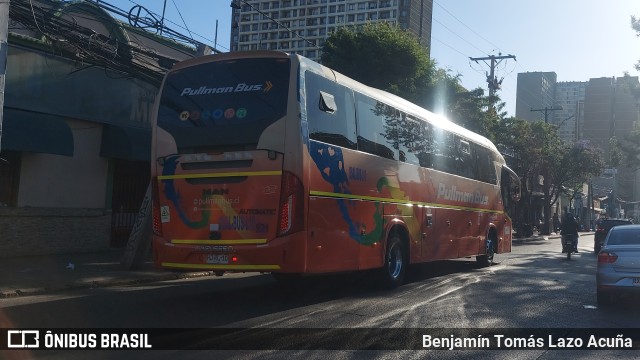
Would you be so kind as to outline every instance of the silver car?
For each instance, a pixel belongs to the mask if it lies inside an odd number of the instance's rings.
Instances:
[[[603,305],[610,303],[613,295],[622,293],[633,294],[640,294],[640,225],[620,225],[612,228],[605,239],[604,244],[598,255],[597,269],[596,273],[597,295],[598,304]]]

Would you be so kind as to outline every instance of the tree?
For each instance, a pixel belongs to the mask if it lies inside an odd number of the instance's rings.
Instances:
[[[609,145],[609,152],[607,161],[607,165],[613,168],[617,167],[622,163],[624,155],[622,148],[616,137],[612,136],[608,141]]]
[[[479,133],[493,140],[493,130],[503,114],[487,111],[499,98],[488,99],[480,88],[468,92],[460,83],[458,75],[452,75],[450,71],[437,68],[436,62],[430,59],[426,50],[413,35],[398,27],[384,22],[369,24],[359,27],[344,27],[339,29],[328,38],[323,48],[321,60],[323,64],[341,73],[367,85],[387,91],[406,99],[433,112],[443,114],[453,121],[466,128]],[[504,104],[497,107],[500,111]]]
[[[323,46],[321,58],[323,64],[358,81],[373,87],[390,92],[416,103],[420,103],[420,97],[433,77],[435,70],[435,63],[431,61],[426,51],[414,36],[395,25],[384,22],[366,24],[360,27],[342,27],[330,35]]]
[[[523,178],[523,206],[522,217],[515,220],[521,223],[530,223],[534,220],[528,208],[532,203],[534,191],[542,192],[545,221],[544,233],[549,234],[551,223],[551,209],[558,199],[563,191],[569,189],[571,194],[581,189],[583,183],[587,182],[591,177],[599,175],[604,167],[604,161],[600,150],[591,148],[581,143],[573,144],[563,143],[557,134],[557,126],[540,121],[536,122],[530,122],[515,118],[503,119],[496,129],[496,142],[498,147],[513,160],[509,163],[513,170]]]
[[[521,192],[522,196],[514,219],[514,228],[518,234],[526,234],[530,233],[534,217],[532,211],[532,205],[534,197],[534,191],[538,182],[538,176],[541,172],[542,164],[542,158],[540,142],[534,134],[534,130],[531,122],[513,117],[504,119],[496,125],[494,132],[496,145],[500,151],[504,154],[508,165],[521,177]]]
[[[621,155],[623,159],[624,164],[630,168],[635,170],[640,169],[640,122],[636,122],[633,130],[624,137],[623,141],[619,142]]]
[[[621,149],[623,153],[624,161],[625,165],[633,169],[640,169],[640,122],[636,122],[633,131],[626,136],[620,144]],[[638,37],[640,37],[640,19],[633,16],[631,18],[631,26],[636,32]],[[640,89],[636,88],[632,89],[637,99],[640,99]],[[635,66],[636,70],[640,70],[640,61],[638,61]],[[629,76],[627,73],[625,76]]]
[[[604,159],[600,149],[588,146],[583,143],[578,143],[574,144],[564,144],[561,149],[562,155],[552,159],[554,161],[551,165],[549,174],[551,183],[553,184],[550,207],[552,207],[556,202],[563,191],[569,191],[570,196],[582,190],[583,184],[589,181],[593,177],[600,175],[605,165]]]
[[[636,31],[637,35],[636,36],[640,37],[640,19],[633,16],[631,18],[631,24],[632,28]],[[640,70],[640,60],[635,66],[636,70]]]

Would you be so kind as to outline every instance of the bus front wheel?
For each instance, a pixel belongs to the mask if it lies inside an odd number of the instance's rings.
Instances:
[[[392,289],[397,287],[402,284],[408,263],[407,260],[408,258],[406,249],[401,238],[397,235],[392,235],[388,241],[385,254],[385,260],[382,270],[381,268],[382,281],[385,288]]]

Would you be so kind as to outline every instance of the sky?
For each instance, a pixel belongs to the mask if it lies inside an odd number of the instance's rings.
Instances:
[[[487,94],[486,74],[489,70],[489,65],[481,61],[477,63],[468,59],[493,55],[513,55],[517,58],[504,60],[497,66],[496,76],[503,80],[501,89],[497,93],[506,104],[505,109],[509,115],[514,115],[518,73],[525,72],[550,71],[556,72],[558,81],[587,81],[591,78],[622,76],[626,72],[633,76],[639,76],[634,66],[640,59],[640,40],[631,26],[631,16],[640,17],[640,0],[433,0],[431,55],[438,67],[449,70],[452,75],[460,75],[462,85],[468,89],[483,88]],[[217,48],[222,51],[229,51],[231,16],[231,0],[105,0],[109,3],[127,11],[139,4],[160,16],[165,11],[165,25],[184,34],[191,33],[195,40],[211,45],[217,44]],[[218,24],[216,37],[216,20]]]

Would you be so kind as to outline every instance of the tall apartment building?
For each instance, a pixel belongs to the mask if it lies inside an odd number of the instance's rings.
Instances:
[[[579,120],[581,115],[585,97],[585,90],[587,86],[588,82],[557,82],[555,88],[555,108],[561,108],[563,109],[553,111],[553,119],[551,123],[558,125],[558,134],[561,139],[568,142],[577,142],[580,138],[581,128]]]
[[[590,79],[585,91],[584,112],[582,131],[583,139],[593,146],[598,146],[604,150],[606,160],[610,152],[609,139],[614,136],[619,139],[623,139],[633,128],[635,123],[638,119],[638,100],[632,90],[640,86],[638,77],[604,77]],[[640,199],[640,188],[637,171],[619,166],[615,179],[615,184],[609,185],[616,190],[616,197],[624,201],[634,201]],[[606,186],[606,182],[600,180],[594,181],[594,185]]]
[[[544,112],[532,111],[530,110],[535,109],[552,108],[555,103],[555,88],[557,80],[557,76],[555,72],[528,72],[526,73],[519,73],[517,78],[516,109],[516,117],[530,121],[545,120],[545,116]],[[549,111],[547,120],[550,121],[554,114]]]
[[[529,72],[518,74],[516,101],[516,117],[532,121],[545,121],[559,126],[558,131],[559,137],[565,141],[572,142],[578,141],[581,129],[579,121],[582,108],[581,107],[585,97],[585,89],[588,82],[557,82],[557,76],[555,72]],[[544,108],[551,109],[545,113]]]
[[[433,0],[232,0],[232,8],[231,51],[246,50],[277,50],[300,54],[319,62],[321,49],[327,37],[334,31],[340,27],[351,25],[360,25],[372,22],[384,21],[398,25],[416,36],[419,41],[428,51],[431,40],[431,33]]]

